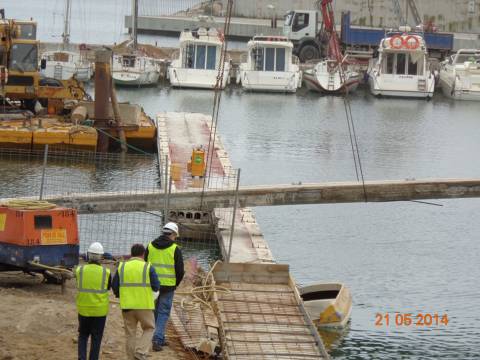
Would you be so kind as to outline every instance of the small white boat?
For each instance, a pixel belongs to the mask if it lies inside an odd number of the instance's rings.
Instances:
[[[160,75],[160,66],[158,60],[143,55],[137,51],[133,51],[132,53],[126,54],[116,54],[113,56],[112,77],[114,84],[126,86],[144,86],[153,85],[158,82]]]
[[[374,59],[369,71],[369,82],[371,93],[377,96],[381,95],[395,97],[430,98],[433,96],[435,81],[433,74],[429,71],[428,64],[428,54],[425,41],[422,35],[418,33],[398,32],[388,34],[381,41],[378,50],[378,58]]]
[[[361,80],[359,73],[348,69],[348,66],[344,65],[339,65],[337,61],[332,59],[327,59],[316,64],[313,69],[308,69],[303,72],[303,80],[307,88],[312,91],[336,94],[350,92],[356,90]]]
[[[176,53],[168,69],[168,77],[172,86],[176,87],[213,89],[216,86],[223,90],[229,81],[230,62],[227,58],[224,63],[222,81],[217,84],[217,80],[219,73],[222,45],[224,41],[223,36],[215,29],[198,28],[200,29],[189,31],[183,31],[180,36],[180,50]]]
[[[480,50],[476,49],[461,49],[455,54],[451,56],[441,64],[439,80],[440,86],[445,96],[453,99],[464,100],[480,100]]]
[[[344,285],[340,283],[317,283],[299,288],[299,292],[307,312],[312,321],[319,327],[326,328],[344,328],[350,318],[352,306],[352,298],[349,289]]]
[[[58,50],[60,51],[51,51],[43,53],[41,57],[41,63],[44,63],[41,73],[46,77],[54,78],[60,80],[65,80],[70,79],[73,77],[80,81],[89,81],[93,74],[93,64],[85,58],[86,57],[79,53],[68,51]]]
[[[256,36],[247,43],[248,51],[246,61],[241,63],[237,75],[237,84],[241,84],[244,89],[252,91],[285,92],[289,92],[294,93],[301,85],[302,76],[298,63],[298,58],[292,54],[293,43],[283,36]]]

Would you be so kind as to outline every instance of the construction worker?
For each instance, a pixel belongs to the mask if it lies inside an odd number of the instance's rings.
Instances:
[[[127,261],[120,263],[117,271],[113,279],[112,288],[115,295],[120,298],[120,306],[123,318],[126,337],[126,344],[127,358],[130,360],[146,360],[149,351],[153,333],[155,328],[154,307],[154,301],[158,294],[160,283],[153,267],[148,263],[143,260],[145,249],[143,245],[136,244],[131,247],[131,258]],[[138,322],[139,322],[143,332],[141,336],[138,340],[136,335]]]
[[[175,241],[179,235],[178,225],[172,222],[170,222],[164,225],[161,235],[149,244],[145,253],[145,260],[152,264],[158,276],[160,283],[160,294],[155,305],[155,322],[156,320],[155,332],[152,341],[152,347],[153,351],[161,351],[163,346],[167,346],[168,344],[165,339],[165,332],[173,301],[174,291],[184,277],[184,266],[182,253],[180,248]]]
[[[99,263],[102,258],[104,253],[103,246],[98,242],[94,242],[89,247],[87,253],[88,264],[79,266],[75,270],[75,274],[78,291],[76,298],[79,324],[78,353],[78,360],[87,360],[87,348],[88,338],[91,337],[91,342],[89,360],[95,360],[99,359],[100,348],[106,321],[106,317],[109,310],[109,296],[108,291],[111,287],[111,279],[110,270]]]

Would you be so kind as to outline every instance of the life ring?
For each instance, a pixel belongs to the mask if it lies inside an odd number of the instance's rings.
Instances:
[[[393,35],[395,36],[391,37],[389,43],[390,43],[390,47],[394,49],[400,49],[404,47],[405,45],[405,41],[403,37],[399,35]]]
[[[410,35],[408,36],[407,36],[404,42],[406,48],[413,50],[417,49],[420,45],[420,41],[419,40],[416,36]],[[412,39],[415,41],[410,41]]]

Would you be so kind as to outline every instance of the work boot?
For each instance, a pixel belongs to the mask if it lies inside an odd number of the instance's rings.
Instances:
[[[162,345],[161,345],[157,343],[152,343],[152,351],[157,352],[162,351]]]

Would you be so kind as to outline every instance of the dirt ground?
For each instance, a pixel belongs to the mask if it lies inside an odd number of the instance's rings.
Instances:
[[[75,285],[74,280],[67,280],[65,293],[61,294],[61,286],[42,283],[43,276],[33,276],[19,272],[0,273],[0,302],[1,306],[0,321],[0,360],[61,360],[77,358],[77,335],[78,323],[75,302]],[[125,352],[125,340],[122,316],[118,303],[112,303],[110,308],[102,344],[101,360],[114,360],[126,359]],[[184,351],[170,323],[166,334],[170,345],[159,352],[151,353],[149,359],[195,359],[195,356]],[[112,293],[111,300],[116,301]]]

